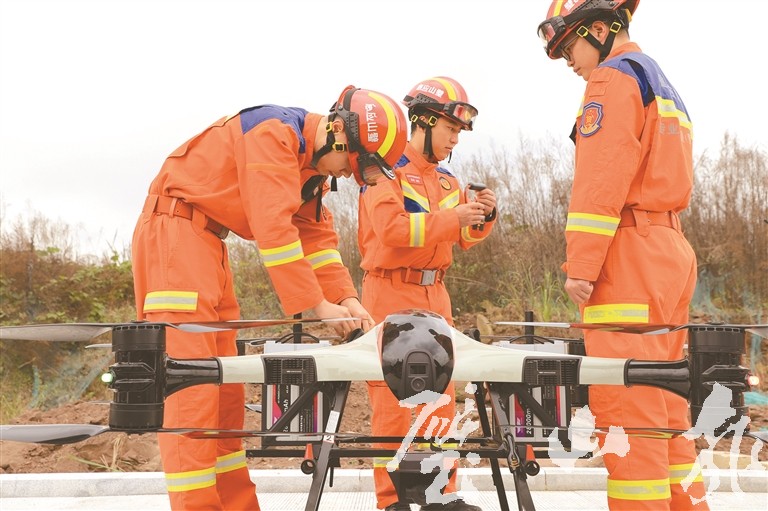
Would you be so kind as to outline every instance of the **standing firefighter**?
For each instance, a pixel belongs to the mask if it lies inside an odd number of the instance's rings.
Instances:
[[[547,19],[537,28],[550,59],[564,58],[571,69],[588,82],[572,136],[576,145],[574,178],[566,226],[567,260],[562,267],[567,274],[565,289],[571,299],[579,305],[584,323],[686,323],[696,279],[696,256],[682,232],[678,214],[688,206],[693,183],[691,122],[682,100],[655,62],[629,39],[628,26],[639,0],[559,0],[552,2]],[[681,437],[666,441],[633,437],[628,455],[604,454],[608,474],[608,503],[611,510],[706,510],[705,492],[693,442]],[[669,392],[649,387],[591,386],[589,400],[599,426],[690,428],[687,401]],[[592,331],[584,333],[588,356],[668,360],[683,359],[684,332],[642,338],[637,335]],[[691,473],[696,479],[690,486],[680,484]]]
[[[152,184],[134,233],[132,251],[138,318],[156,322],[218,321],[239,319],[240,314],[224,239],[230,230],[245,239],[255,240],[285,314],[294,314],[311,309],[320,318],[356,317],[363,320],[334,323],[339,334],[345,334],[358,326],[368,330],[373,324],[367,311],[361,305],[349,274],[339,255],[332,215],[320,202],[327,177],[353,176],[360,184],[373,183],[382,172],[390,176],[408,138],[400,105],[381,93],[347,86],[327,116],[274,105],[252,107],[218,121],[182,145],[169,156]],[[259,510],[259,506],[240,439],[196,440],[173,434],[158,435],[171,508],[175,510]],[[164,426],[221,429],[242,429],[244,420],[244,386],[240,384],[194,386],[174,394],[165,401]],[[171,328],[167,333],[167,353],[175,358],[200,358],[237,355],[234,331],[191,335]]]
[[[411,138],[395,168],[396,178],[390,182],[380,178],[378,186],[363,188],[360,199],[358,240],[365,272],[363,283],[363,303],[378,324],[388,315],[404,309],[426,309],[437,313],[453,324],[451,302],[443,277],[452,262],[452,249],[455,244],[466,250],[490,235],[496,214],[494,193],[488,189],[476,192],[475,200],[469,201],[457,178],[438,163],[448,157],[458,142],[461,131],[472,129],[477,110],[469,103],[463,87],[451,78],[437,77],[419,82],[404,99],[411,123]],[[406,436],[411,424],[411,410],[402,407],[385,382],[368,382],[368,389],[372,407],[372,434],[376,436]],[[389,458],[375,458],[374,477],[378,507],[393,511],[410,510],[408,503],[398,501],[398,495],[386,468]],[[455,418],[455,390],[452,382],[446,390],[451,403],[438,409],[430,419],[443,419],[443,425],[449,425]],[[479,511],[479,507],[469,505],[459,498],[447,503],[435,503],[424,506],[423,510]],[[445,489],[446,494],[456,493],[456,472]],[[425,420],[418,434],[423,435],[430,420]],[[381,448],[398,448],[391,444],[377,444]],[[445,431],[434,431],[435,435],[445,435]]]

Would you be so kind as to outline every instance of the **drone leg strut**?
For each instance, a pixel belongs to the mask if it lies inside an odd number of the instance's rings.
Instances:
[[[527,482],[527,476],[525,470],[525,464],[526,450],[525,446],[518,446],[515,442],[513,432],[513,428],[509,423],[507,416],[502,407],[502,399],[493,383],[489,383],[489,390],[491,397],[491,404],[494,417],[497,422],[501,436],[509,454],[507,458],[510,470],[513,475],[513,479],[515,484],[515,490],[519,511],[535,511],[535,506]]]
[[[329,384],[330,390],[329,395],[332,395],[332,407],[325,430],[320,448],[306,505],[305,511],[316,511],[318,510],[322,493],[328,473],[331,452],[334,448],[336,443],[335,437],[338,432],[345,403],[350,387],[350,382],[333,382]]]
[[[501,511],[509,511],[509,506],[499,464],[498,458],[493,457],[488,459],[491,466],[492,478],[497,494]],[[481,424],[483,436],[491,438],[492,434],[490,423],[485,405],[485,394],[483,382],[474,382],[476,387],[475,394],[477,405],[478,413]],[[498,392],[492,390],[491,384],[489,384],[489,393],[493,402],[498,398]],[[493,415],[496,416],[495,410]]]

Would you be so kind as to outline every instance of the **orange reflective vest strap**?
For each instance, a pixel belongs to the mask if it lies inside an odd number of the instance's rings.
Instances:
[[[225,473],[244,468],[247,468],[246,458],[244,450],[228,453],[227,455],[217,457],[216,466],[216,473]]]
[[[165,474],[167,490],[170,493],[186,492],[188,491],[211,487],[216,485],[216,466],[192,471]]]
[[[143,304],[143,311],[145,314],[151,312],[193,312],[197,311],[199,293],[197,291],[163,290],[160,291],[154,291],[146,293]]]
[[[583,321],[586,323],[649,323],[649,305],[637,303],[617,303],[615,304],[606,304],[586,306],[583,310]]]
[[[654,501],[670,499],[671,497],[670,482],[668,478],[656,480],[616,480],[609,477],[607,483],[607,495],[609,499],[615,499],[623,501]],[[626,509],[633,509],[631,506]]]

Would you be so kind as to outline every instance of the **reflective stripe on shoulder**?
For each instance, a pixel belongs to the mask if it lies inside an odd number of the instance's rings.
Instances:
[[[144,312],[157,311],[197,311],[198,292],[192,291],[164,290],[166,291],[155,291],[147,293],[144,300],[143,309]]]
[[[649,304],[604,304],[598,305],[588,306],[584,308],[584,323],[649,323]]]
[[[340,254],[337,250],[331,249],[326,249],[305,256],[312,266],[313,270],[317,269],[326,265],[336,263],[343,265],[343,262]]]
[[[259,248],[259,252],[266,267],[276,266],[290,263],[304,258],[302,246],[300,240],[298,240],[289,244],[268,249]]]
[[[566,232],[583,232],[613,237],[618,227],[620,221],[620,217],[613,217],[609,216],[585,213],[577,213],[569,213],[567,217]]]

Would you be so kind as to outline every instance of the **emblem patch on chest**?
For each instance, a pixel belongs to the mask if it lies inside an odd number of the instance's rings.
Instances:
[[[600,121],[601,122],[603,115],[603,108],[601,104],[595,102],[591,102],[584,106],[581,119],[581,123],[579,127],[579,132],[582,136],[586,137],[594,135],[601,127]]]

